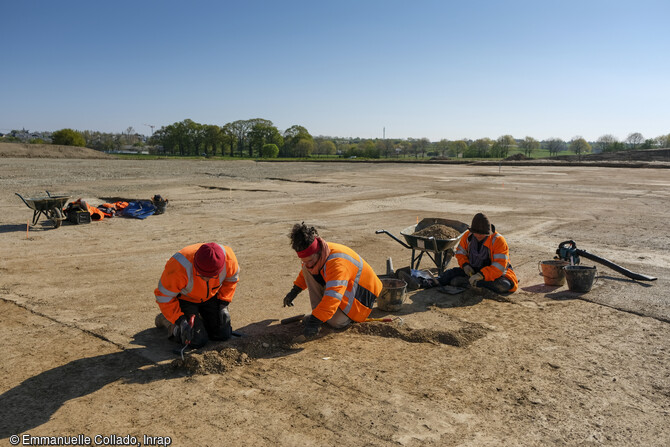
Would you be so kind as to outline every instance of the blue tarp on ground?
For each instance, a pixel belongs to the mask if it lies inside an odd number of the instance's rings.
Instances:
[[[151,201],[135,201],[131,202],[130,201],[128,206],[117,213],[117,216],[137,218],[138,219],[144,219],[154,214],[156,210],[156,208]]]

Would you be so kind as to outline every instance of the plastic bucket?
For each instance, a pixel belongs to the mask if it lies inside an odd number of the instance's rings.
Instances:
[[[377,307],[382,310],[392,312],[400,310],[405,298],[407,284],[405,281],[398,279],[382,278],[381,280],[383,288],[377,300]]]
[[[547,260],[545,261],[540,261],[539,266],[544,280],[544,284],[548,286],[561,286],[565,284],[565,272],[562,268],[570,264],[566,261],[560,260]]]
[[[585,293],[590,291],[593,285],[597,270],[595,266],[590,267],[586,266],[572,265],[566,265],[564,268],[566,278],[569,290],[575,292]]]

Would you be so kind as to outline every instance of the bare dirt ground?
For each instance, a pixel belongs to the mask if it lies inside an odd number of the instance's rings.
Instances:
[[[5,446],[12,435],[53,436],[134,436],[144,445],[143,435],[171,437],[172,445],[343,445],[352,446],[669,445],[670,387],[670,235],[670,181],[667,170],[590,167],[278,163],[161,160],[151,161],[0,158],[0,244],[3,253],[0,263],[0,372],[0,438]],[[511,246],[511,260],[521,281],[519,292],[499,301],[471,293],[449,296],[432,289],[409,293],[402,310],[394,315],[375,309],[372,316],[402,316],[403,323],[362,323],[303,344],[291,343],[301,326],[279,324],[279,319],[310,311],[306,294],[299,295],[294,308],[280,307],[300,266],[286,238],[292,224],[302,221],[316,225],[325,239],[351,246],[382,274],[389,256],[396,268],[409,265],[410,251],[376,229],[395,233],[425,217],[443,217],[467,222],[478,211],[486,212]],[[167,259],[184,245],[214,240],[232,246],[241,264],[240,282],[231,309],[234,328],[246,336],[190,354],[180,363],[164,333],[152,326],[158,309],[152,294]],[[115,198],[148,198],[158,193],[169,199],[168,213],[141,221],[119,218],[55,229],[45,220],[25,234],[30,211],[13,193],[37,197],[47,190],[98,203]],[[573,238],[580,247],[637,272],[658,277],[657,282],[636,282],[600,265],[598,282],[587,295],[543,285],[537,262],[552,258],[559,242]]]

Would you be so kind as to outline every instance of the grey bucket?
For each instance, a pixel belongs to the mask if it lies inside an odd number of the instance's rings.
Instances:
[[[562,268],[570,264],[566,261],[560,260],[548,260],[546,261],[540,261],[539,265],[544,280],[544,284],[548,286],[561,286],[565,284],[565,272]]]
[[[593,285],[597,270],[595,266],[590,267],[577,265],[568,265],[564,267],[567,282],[569,290],[575,292],[585,293],[590,291]]]
[[[394,312],[400,310],[405,298],[407,283],[401,279],[381,278],[383,288],[377,300],[377,307],[384,311]]]

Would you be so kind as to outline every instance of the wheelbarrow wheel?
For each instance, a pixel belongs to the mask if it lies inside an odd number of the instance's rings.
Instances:
[[[58,208],[54,208],[48,212],[48,216],[47,217],[53,222],[54,226],[54,228],[59,228],[61,225],[63,219],[63,215],[61,210]]]

